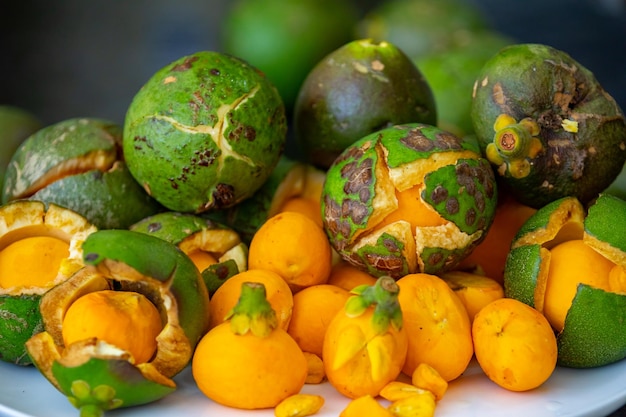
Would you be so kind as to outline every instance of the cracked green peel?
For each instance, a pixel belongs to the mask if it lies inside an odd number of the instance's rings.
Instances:
[[[196,213],[230,207],[250,197],[265,181],[277,163],[282,152],[286,138],[286,119],[284,105],[277,91],[262,73],[242,60],[218,52],[202,51],[179,59],[156,72],[134,97],[126,115],[123,144],[125,158],[132,174],[148,193],[164,206],[173,211]]]

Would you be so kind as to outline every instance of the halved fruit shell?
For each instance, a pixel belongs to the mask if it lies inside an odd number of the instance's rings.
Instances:
[[[77,407],[100,411],[142,404],[155,400],[173,391],[176,386],[171,378],[187,366],[198,341],[209,328],[209,297],[201,276],[193,262],[174,245],[160,238],[126,230],[102,230],[89,236],[83,245],[85,266],[64,282],[46,293],[42,299],[40,308],[46,330],[27,340],[26,348],[34,363],[47,379]],[[163,328],[157,339],[157,351],[147,363],[136,364],[130,353],[98,339],[87,339],[64,346],[62,334],[63,316],[72,303],[82,295],[99,290],[133,291],[144,295],[156,306],[162,316]]]
[[[569,297],[565,287],[555,288],[551,268],[552,250],[560,244],[576,241],[581,242],[591,253],[604,258],[603,264],[613,265],[611,275],[615,272],[618,281],[626,276],[626,239],[620,226],[626,222],[626,202],[608,194],[602,194],[586,208],[575,197],[565,197],[548,204],[537,211],[522,227],[513,242],[506,264],[504,278],[505,295],[522,301],[546,315],[555,309],[555,299],[547,296],[550,290],[558,292],[563,297]],[[611,284],[611,277],[602,277],[602,286],[597,279],[592,282],[589,276],[572,271],[573,286],[571,300],[560,300],[567,308],[561,329],[553,320],[559,349],[558,363],[564,366],[584,368],[605,365],[626,358],[626,287],[619,283]],[[585,260],[571,259],[572,262],[586,262]]]
[[[0,359],[22,365],[30,365],[31,361],[24,347],[24,343],[33,335],[43,330],[43,324],[38,304],[43,294],[66,279],[83,266],[81,245],[88,235],[96,231],[96,227],[79,214],[53,204],[46,206],[43,202],[22,200],[9,203],[0,207],[0,317]]]

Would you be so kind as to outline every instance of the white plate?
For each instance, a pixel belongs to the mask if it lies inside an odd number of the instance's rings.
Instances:
[[[435,417],[547,417],[551,416],[590,417],[605,416],[626,403],[626,359],[615,364],[603,367],[583,370],[558,368],[546,383],[536,390],[522,393],[511,392],[499,387],[487,379],[475,361],[471,363],[464,375],[450,384],[448,391],[438,405]],[[6,363],[0,363],[0,417],[59,417],[78,416],[78,411],[32,367],[21,367]],[[273,410],[245,411],[222,407],[203,396],[196,388],[189,367],[175,378],[179,387],[177,391],[161,400],[144,406],[123,409],[106,413],[106,417],[144,417],[217,416],[222,417],[273,416]],[[322,394],[327,401],[317,417],[337,417],[349,401],[342,396],[328,383],[317,385],[306,385],[302,392]]]

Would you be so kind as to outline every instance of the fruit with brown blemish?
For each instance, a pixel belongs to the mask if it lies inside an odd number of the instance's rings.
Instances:
[[[0,209],[0,360],[21,365],[31,364],[31,360],[25,349],[24,344],[30,337],[43,330],[43,323],[39,308],[40,299],[48,291],[68,278],[83,265],[81,244],[85,238],[97,229],[84,218],[70,210],[51,204],[46,207],[42,202],[23,200],[4,204]]]
[[[563,366],[583,368],[601,366],[626,358],[626,243],[621,226],[626,220],[626,202],[610,194],[602,194],[586,207],[576,197],[565,197],[550,203],[540,209],[524,223],[513,242],[506,264],[504,278],[505,296],[519,300],[533,307],[546,316],[557,335],[558,363]]]
[[[126,228],[136,221],[162,210],[161,206],[145,192],[133,178],[121,156],[122,131],[120,126],[107,120],[92,118],[72,118],[44,127],[27,138],[14,153],[8,166],[2,192],[2,203],[20,199],[30,199],[59,205],[79,213],[100,229]]]
[[[566,196],[574,196],[586,205],[612,183],[620,173],[626,159],[626,121],[622,110],[609,93],[605,91],[591,72],[566,53],[549,46],[538,44],[514,44],[502,49],[486,62],[474,85],[471,115],[476,135],[486,156],[496,169],[500,180],[520,202],[537,209],[550,202]]]
[[[327,169],[335,158],[349,145],[372,132],[398,124],[419,122],[436,125],[437,113],[432,91],[420,71],[406,54],[392,43],[384,41],[376,42],[369,39],[362,39],[349,42],[326,56],[313,67],[299,91],[294,110],[294,133],[296,140],[312,164]]]
[[[233,206],[251,196],[266,180],[278,162],[286,139],[286,125],[285,107],[276,89],[260,71],[242,60],[219,52],[202,51],[180,58],[157,71],[134,96],[125,116],[123,147],[124,155],[131,173],[147,192],[164,206],[173,211],[196,213]]]
[[[417,124],[406,124],[394,126],[366,136],[345,149],[328,170],[322,194],[322,204],[325,230],[334,248],[344,260],[375,276],[387,275],[397,278],[416,272],[437,273],[452,269],[482,241],[494,218],[497,201],[497,191],[494,174],[488,161],[481,156],[477,143],[469,137],[462,139],[431,125]]]
[[[225,280],[247,269],[248,246],[241,239],[238,233],[229,227],[193,214],[173,212],[162,212],[146,218],[130,226],[130,230],[158,237],[174,244],[191,259],[202,274],[210,296],[217,290]]]
[[[46,292],[41,299],[40,310],[45,330],[26,341],[26,348],[35,365],[49,382],[86,416],[100,416],[107,410],[144,404],[161,398],[177,389],[172,379],[190,363],[196,344],[209,328],[209,297],[201,276],[191,260],[173,244],[153,236],[127,230],[100,230],[89,235],[82,245],[84,266],[63,282]],[[124,344],[124,338],[130,339],[145,331],[148,338],[157,325],[156,349],[152,354],[134,350],[134,343]],[[81,325],[94,320],[86,329],[94,334],[84,339],[69,336],[79,333],[81,329],[64,329],[65,325]],[[121,300],[122,304],[110,302],[112,293]],[[141,322],[150,318],[152,322],[146,330]],[[78,308],[78,316],[71,317],[73,308]],[[105,312],[113,305],[115,314]]]

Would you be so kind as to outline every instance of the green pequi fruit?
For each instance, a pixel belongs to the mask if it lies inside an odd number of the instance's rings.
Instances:
[[[237,231],[246,244],[250,243],[254,235],[264,222],[278,213],[289,199],[300,197],[309,199],[314,202],[319,202],[322,186],[325,176],[324,172],[307,163],[295,160],[283,155],[269,177],[259,190],[246,200],[230,208],[211,212],[202,215],[225,224]]]
[[[375,131],[401,123],[417,123],[436,124],[437,114],[432,92],[422,74],[409,57],[393,44],[385,41],[375,42],[369,39],[360,39],[348,43],[328,54],[309,73],[300,90],[294,109],[294,135],[303,152],[314,165],[326,169],[343,150],[354,142]]]
[[[620,172],[626,160],[626,121],[623,113],[616,102],[599,84],[591,72],[567,54],[549,46],[538,44],[516,44],[504,48],[487,61],[475,83],[472,106],[472,118],[475,132],[486,156],[497,169],[499,179],[521,203],[537,208],[565,196],[576,196],[583,204],[588,203],[613,182]]]
[[[3,182],[6,168],[13,154],[23,141],[42,127],[41,122],[32,114],[24,109],[18,107],[6,105],[0,105],[0,186]]]
[[[201,51],[181,58],[157,71],[137,93],[130,104],[125,118],[123,148],[125,158],[131,173],[150,195],[171,211],[196,213],[233,206],[251,196],[265,181],[277,163],[285,145],[287,127],[284,105],[276,89],[262,73],[242,60],[219,52]]]
[[[542,207],[521,227],[514,240],[507,258],[504,276],[505,296],[517,299],[535,308],[546,316],[557,334],[558,362],[562,366],[584,368],[606,365],[626,358],[626,240],[621,227],[615,227],[626,223],[626,202],[610,194],[602,194],[586,208],[574,197],[563,197]]]
[[[231,2],[222,25],[221,38],[224,51],[230,54],[244,59],[265,73],[268,78],[277,88],[286,105],[288,112],[292,109],[300,86],[311,68],[328,53],[352,39],[352,28],[357,22],[358,16],[357,11],[350,0],[266,0],[262,2],[255,0],[239,0]]]
[[[418,59],[424,56],[435,53],[443,53],[449,49],[459,47],[466,43],[466,38],[475,32],[488,29],[487,21],[480,10],[468,2],[461,0],[386,0],[368,12],[360,21],[357,26],[356,30],[358,38],[370,38],[376,41],[387,41],[396,45],[406,53],[411,59]]]
[[[247,270],[248,245],[242,241],[236,230],[210,220],[189,213],[163,212],[141,220],[130,227],[130,230],[158,237],[176,245],[184,253],[189,256],[201,272],[210,297],[224,281],[240,272]]]
[[[47,207],[41,202],[25,200],[8,203],[0,207],[0,360],[21,365],[31,365],[31,360],[25,349],[24,344],[29,338],[43,330],[43,323],[39,308],[40,299],[47,291],[64,281],[83,265],[81,245],[84,239],[97,229],[84,218],[70,210],[51,204]]]
[[[40,307],[45,330],[26,341],[26,348],[35,365],[49,381],[81,411],[81,416],[100,416],[106,410],[143,404],[156,400],[174,391],[176,386],[171,378],[188,366],[196,345],[209,328],[209,297],[201,276],[191,260],[174,245],[162,239],[142,233],[125,230],[102,230],[90,235],[83,244],[83,256],[86,266],[75,273],[69,279],[53,288],[42,297]],[[64,345],[63,322],[65,313],[76,300],[89,293],[108,290],[136,292],[143,295],[156,306],[161,316],[162,328],[156,339],[156,351],[149,361],[135,364],[131,353],[97,338],[88,338]]]
[[[322,193],[322,203],[324,227],[332,245],[343,259],[374,276],[388,275],[397,279],[410,273],[423,272],[434,274],[452,269],[472,251],[484,238],[494,218],[497,201],[497,192],[494,175],[488,162],[481,155],[477,143],[469,138],[462,139],[433,126],[421,124],[406,124],[388,128],[366,136],[344,150],[328,170]]]
[[[127,228],[132,223],[164,209],[145,192],[133,178],[121,157],[122,130],[120,126],[106,120],[89,118],[76,118],[66,120],[44,127],[26,139],[14,154],[7,169],[2,195],[2,203],[20,199],[30,199],[60,205],[81,214],[100,229]]]

